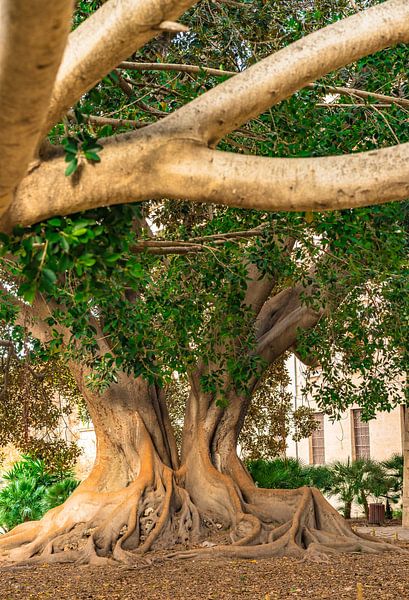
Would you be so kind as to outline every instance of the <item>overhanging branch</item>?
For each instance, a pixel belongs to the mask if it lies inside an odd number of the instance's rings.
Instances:
[[[80,99],[83,94],[89,90],[116,67],[121,61],[127,58],[151,39],[161,33],[160,25],[164,22],[173,22],[197,1],[194,0],[109,0],[70,34],[62,63],[56,79],[44,134]]]
[[[171,115],[164,120],[168,129],[182,131],[189,137],[203,141],[213,146],[226,135],[315,80],[332,71],[360,58],[395,44],[409,41],[409,3],[405,0],[388,0],[388,1],[330,25],[293,43],[205,93]]]
[[[24,0],[1,0],[0,5],[0,143],[0,215],[11,202],[13,190],[23,177],[34,154],[49,103],[55,78],[63,53],[70,26],[72,3],[67,0],[39,0],[35,2]]]
[[[163,198],[184,199],[194,202],[218,203],[236,207],[269,210],[326,210],[349,208],[404,199],[409,196],[409,145],[345,156],[293,159],[246,156],[212,150],[207,147],[244,122],[331,70],[388,45],[409,40],[409,4],[404,0],[389,0],[363,12],[329,26],[298,41],[206,93],[161,121],[134,132],[111,138],[106,142],[98,164],[82,163],[72,177],[65,177],[64,159],[61,154],[42,163],[21,182],[11,206],[0,222],[0,229],[6,231],[16,224],[29,225],[56,215],[62,215],[107,205]],[[153,36],[162,20],[173,19],[194,2],[188,1],[162,0],[152,7],[152,0],[110,0],[72,34],[58,77],[53,103],[55,115],[83,93],[127,54],[131,43],[134,49],[140,42]]]
[[[238,207],[267,210],[306,211],[338,210],[385,203],[389,201],[406,199],[409,195],[409,143],[374,151],[339,156],[312,158],[273,158],[242,155],[212,150],[198,146],[187,155],[181,147],[180,153],[172,160],[167,160],[164,165],[167,187],[162,194],[172,198],[182,197],[195,202],[206,202]]]
[[[241,155],[212,150],[187,140],[176,141],[162,137],[159,124],[122,136],[120,142],[114,140],[106,144],[101,154],[103,160],[98,164],[83,163],[74,177],[69,178],[64,175],[64,160],[62,156],[44,163],[23,180],[13,203],[0,222],[0,230],[7,231],[16,224],[29,225],[56,215],[63,215],[109,205],[164,198],[185,199],[194,202],[217,203],[235,207],[277,211],[324,210],[337,210],[406,199],[409,195],[409,143],[378,150],[342,156],[311,158],[273,158]]]

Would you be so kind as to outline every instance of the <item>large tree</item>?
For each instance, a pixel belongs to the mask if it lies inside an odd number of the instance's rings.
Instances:
[[[299,556],[354,549],[373,551],[392,548],[355,535],[315,490],[277,492],[257,489],[236,455],[236,442],[254,391],[267,368],[289,349],[301,352],[305,361],[321,360],[331,374],[330,351],[345,357],[345,369],[359,366],[368,374],[370,407],[386,398],[400,367],[402,330],[395,318],[400,309],[405,225],[403,207],[394,206],[326,215],[301,214],[290,217],[170,203],[95,210],[70,217],[45,218],[112,204],[162,197],[257,208],[302,210],[351,207],[405,198],[408,187],[406,145],[377,150],[379,135],[391,135],[389,120],[382,129],[365,123],[365,138],[353,134],[347,144],[331,145],[340,121],[336,117],[316,126],[316,148],[297,124],[312,118],[308,111],[326,92],[312,90],[313,104],[298,96],[298,120],[292,104],[266,118],[281,121],[282,137],[264,139],[266,113],[238,138],[228,134],[319,76],[373,51],[407,40],[408,9],[403,2],[392,0],[344,20],[311,34],[251,66],[257,53],[240,35],[225,66],[242,72],[167,115],[162,114],[187,97],[186,86],[172,88],[171,81],[150,83],[154,94],[166,90],[167,98],[144,107],[159,122],[97,142],[81,122],[130,129],[142,124],[128,119],[119,121],[81,109],[110,101],[117,87],[143,108],[143,100],[130,96],[139,85],[128,73],[154,66],[121,64],[121,73],[111,71],[162,29],[174,34],[179,27],[171,21],[190,5],[107,2],[72,32],[56,78],[58,44],[47,49],[48,62],[35,72],[51,102],[48,115],[30,114],[18,119],[18,102],[10,102],[22,87],[27,68],[16,77],[8,76],[8,100],[4,105],[30,133],[19,146],[11,135],[3,140],[15,168],[2,190],[4,201],[3,229],[9,231],[12,225],[33,225],[4,239],[2,319],[21,324],[43,343],[43,355],[64,352],[94,422],[98,439],[97,460],[91,475],[62,507],[48,513],[41,522],[25,524],[1,538],[0,547],[14,559],[106,561],[110,557],[135,561],[129,550],[143,552],[155,546],[195,542],[212,520],[231,529],[231,544],[204,551],[242,556],[258,556],[288,553]],[[188,373],[191,385],[180,454],[175,443],[161,381],[175,369]],[[198,34],[150,45],[151,56],[194,55]],[[73,128],[66,122],[52,131],[52,142],[63,141],[63,147],[40,142],[51,126],[81,97]],[[208,89],[204,77],[230,77],[231,72],[200,69],[195,94]],[[233,45],[231,37],[215,41],[212,64]],[[32,38],[42,45],[44,31],[32,14]],[[381,96],[393,110],[404,109],[405,98]],[[383,301],[366,319],[370,291]],[[12,60],[38,56],[20,40],[22,49]],[[14,24],[22,14],[16,2],[9,6]],[[358,149],[368,152],[336,157],[317,157]],[[110,72],[110,79],[93,90],[84,98],[84,93]],[[340,404],[346,399],[337,387],[332,399]],[[378,362],[385,338],[388,361]],[[148,225],[154,220],[159,233],[154,237]],[[61,16],[55,4],[54,33]],[[398,73],[392,73],[390,85],[399,85]],[[91,11],[100,3],[81,3]],[[29,174],[20,179],[30,158]],[[403,130],[392,133],[403,142]],[[260,148],[263,157],[249,155]],[[318,158],[289,158],[307,154]],[[349,70],[344,80],[351,85]]]
[[[138,213],[129,229],[131,206],[90,214],[75,223],[68,218],[37,226],[9,240],[9,255],[13,257],[9,285],[13,285],[18,257],[22,274],[35,280],[39,268],[42,285],[31,306],[20,302],[4,288],[10,300],[4,318],[24,323],[43,344],[44,355],[63,352],[86,402],[97,432],[97,460],[91,473],[64,505],[48,513],[40,522],[25,524],[1,538],[0,547],[14,559],[106,561],[109,557],[129,561],[137,560],[131,550],[196,543],[214,521],[231,531],[223,545],[198,551],[249,557],[283,554],[316,556],[332,551],[393,549],[356,536],[317,491],[308,489],[281,492],[256,488],[237,454],[237,441],[254,392],[267,369],[292,348],[308,362],[321,361],[333,383],[332,404],[348,401],[348,389],[342,394],[329,352],[348,383],[348,375],[359,368],[366,384],[362,392],[368,412],[397,402],[393,383],[403,364],[400,349],[406,332],[395,319],[405,310],[405,298],[398,294],[403,282],[401,271],[407,252],[403,205],[396,205],[316,216],[311,220],[303,215],[281,216],[213,208],[211,220],[202,212],[166,206],[152,209],[167,224],[173,210],[175,227],[191,236],[187,242],[139,237],[144,220]],[[190,382],[181,447],[177,447],[168,412],[166,396],[160,383],[176,369],[186,371]],[[36,260],[38,249],[49,239],[50,252],[39,266]],[[49,278],[64,257],[64,272],[50,283]],[[69,255],[61,249],[60,240],[66,236],[70,243]]]

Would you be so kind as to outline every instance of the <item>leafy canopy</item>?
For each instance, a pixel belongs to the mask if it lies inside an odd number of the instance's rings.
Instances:
[[[23,230],[17,228],[11,237],[3,237],[2,277],[8,284],[0,317],[3,323],[11,323],[15,317],[15,306],[7,300],[10,291],[32,303],[40,292],[49,304],[52,339],[45,345],[36,347],[43,359],[61,352],[92,367],[91,385],[100,388],[115,380],[119,370],[153,380],[169,379],[173,371],[188,372],[201,359],[210,367],[201,382],[207,392],[219,395],[222,406],[228,395],[226,377],[240,393],[246,394],[248,381],[263,369],[255,352],[254,315],[244,303],[248,264],[255,264],[262,275],[274,277],[276,293],[288,287],[303,286],[304,303],[323,313],[316,327],[300,335],[299,351],[321,363],[325,375],[320,400],[328,410],[340,411],[351,401],[360,402],[367,417],[400,401],[397,379],[407,367],[406,335],[408,322],[407,297],[407,205],[400,204],[327,214],[272,214],[164,201],[107,208],[67,217],[58,217]],[[219,148],[271,156],[315,156],[365,150],[407,140],[408,126],[406,110],[396,104],[378,108],[376,100],[363,101],[348,94],[328,96],[328,86],[343,86],[398,96],[406,96],[408,47],[400,46],[374,54],[327,76],[315,88],[303,90],[219,142]],[[173,36],[167,33],[144,47],[144,60],[155,62],[181,62],[237,71],[311,31],[349,14],[353,10],[346,0],[314,2],[266,2],[259,0],[240,6],[202,1],[183,17],[191,31]],[[109,116],[146,123],[156,120],[213,86],[220,78],[201,71],[196,75],[174,72],[135,71],[119,69],[87,92],[75,109],[75,118],[55,126],[49,140],[63,143],[69,164],[102,159],[97,140],[131,128],[131,124],[99,126],[81,115]],[[258,228],[255,237],[220,241],[209,238],[202,242],[200,251],[162,256],[140,248],[140,240],[149,240],[152,227],[157,238],[177,242]],[[79,1],[74,26],[94,10],[100,2]],[[364,384],[352,385],[351,374],[358,371]],[[65,327],[71,334],[70,344],[62,343]],[[363,0],[359,4],[363,8],[377,2]],[[108,349],[99,343],[102,338],[108,341]],[[137,61],[142,57],[138,52],[131,59]],[[291,240],[291,253],[285,250]]]

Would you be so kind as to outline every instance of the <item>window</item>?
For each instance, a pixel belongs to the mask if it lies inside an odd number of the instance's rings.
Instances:
[[[353,453],[355,460],[361,459],[365,459],[370,458],[370,448],[369,427],[369,423],[362,421],[361,416],[362,412],[361,409],[352,409],[353,427],[354,453]]]
[[[318,428],[312,433],[311,440],[311,459],[312,464],[325,464],[325,451],[324,428],[324,413],[316,413],[314,416],[318,424]]]

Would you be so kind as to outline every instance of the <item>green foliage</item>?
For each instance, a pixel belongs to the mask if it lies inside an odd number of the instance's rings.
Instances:
[[[36,437],[32,437],[26,445],[20,444],[25,446],[24,450],[39,459],[45,466],[48,472],[52,473],[60,479],[66,477],[67,473],[71,473],[75,466],[78,458],[82,451],[75,442],[68,442],[60,438],[46,440]]]
[[[287,391],[290,380],[285,364],[286,354],[268,368],[252,397],[238,441],[242,455],[245,460],[268,459],[283,455],[287,447],[287,441],[289,437],[296,441],[309,437],[317,427],[313,409],[303,406],[294,410],[292,394]]]
[[[408,277],[407,206],[400,204],[321,214],[272,214],[162,200],[137,206],[117,206],[64,217],[57,217],[2,237],[4,259],[1,274],[20,297],[31,303],[40,291],[52,306],[49,322],[54,337],[44,346],[35,347],[42,358],[58,355],[79,360],[91,369],[89,384],[102,390],[123,372],[147,378],[150,382],[170,380],[174,370],[187,374],[200,360],[204,367],[201,382],[203,390],[214,396],[220,409],[226,406],[232,389],[247,399],[253,383],[265,367],[255,353],[254,314],[244,303],[249,263],[276,281],[275,293],[297,285],[305,286],[304,303],[325,312],[316,327],[301,334],[297,350],[321,363],[324,375],[318,401],[333,416],[355,401],[369,418],[378,410],[388,410],[400,401],[398,375],[407,370],[408,296],[405,292]],[[408,47],[402,45],[374,54],[324,77],[314,89],[304,89],[219,142],[219,149],[279,157],[332,155],[371,149],[406,140],[409,132],[406,112],[397,106],[379,110],[371,99],[363,104],[345,94],[333,99],[334,106],[327,106],[328,85],[341,85],[404,97],[408,92]],[[187,63],[239,71],[305,35],[356,11],[347,0],[293,1],[268,2],[256,0],[250,4],[200,2],[182,17],[190,32],[176,35],[165,34],[149,42],[143,49],[143,61]],[[187,73],[117,70],[85,94],[75,109],[76,121],[58,124],[50,134],[51,142],[62,144],[71,174],[82,160],[99,160],[98,140],[130,129],[126,126],[118,129],[83,124],[81,115],[109,115],[148,124],[178,108],[224,79],[206,74],[202,69],[195,77]],[[202,251],[168,258],[134,250],[139,240],[150,237],[146,223],[153,223],[160,239],[181,241],[260,227],[257,237],[217,243],[207,238]],[[102,4],[97,1],[82,0],[77,5],[73,27],[77,26]],[[0,321],[12,323],[16,310],[10,301],[1,302]],[[60,327],[67,327],[72,335],[68,344],[63,344]],[[131,88],[130,97],[123,93],[119,77],[126,78]],[[110,349],[100,353],[97,337],[108,340]],[[378,0],[356,0],[361,9],[376,4]],[[354,384],[351,374],[358,372],[362,382]],[[96,314],[102,327],[96,331]],[[130,58],[141,60],[140,51]]]
[[[337,496],[341,502],[341,512],[345,518],[351,518],[351,511],[352,503],[357,502],[368,513],[368,504],[371,499],[397,502],[402,489],[399,471],[390,466],[385,467],[385,463],[389,465],[400,465],[402,458],[398,455],[394,455],[390,460],[382,463],[369,459],[343,462],[337,461],[330,465],[317,466],[313,465],[305,466],[298,460],[293,458],[247,461],[247,467],[258,487],[284,489],[293,489],[304,486],[312,486],[319,489],[328,496]]]
[[[316,487],[323,491],[327,491],[330,485],[331,476],[329,467],[322,466],[318,467],[312,466],[304,466],[301,461],[293,458],[277,458],[269,461],[261,459],[247,462],[247,467],[254,480],[258,486],[263,488],[286,489],[293,489],[308,485]]]
[[[44,486],[39,484],[37,479],[33,477],[24,477],[12,480],[9,484],[0,490],[0,525],[6,529],[10,529],[23,522],[40,519],[43,514],[43,498],[45,490]]]
[[[67,478],[53,484],[45,490],[43,501],[45,511],[49,510],[58,506],[65,502],[65,500],[69,497],[79,484],[79,481],[72,478]]]
[[[0,491],[0,526],[6,529],[10,529],[23,522],[40,519],[47,510],[61,504],[74,490],[79,483],[74,479],[71,471],[50,472],[44,462],[40,459],[29,456],[23,456],[22,460],[16,462],[13,466],[3,477],[7,483]]]
[[[351,518],[351,507],[357,492],[359,492],[359,479],[357,484],[357,479],[349,461],[345,463],[338,461],[332,465],[332,472],[331,493],[338,496],[342,504],[341,511],[345,518]]]
[[[47,469],[45,463],[41,459],[27,455],[24,455],[21,460],[13,464],[10,470],[3,475],[3,478],[10,483],[22,479],[35,480],[39,486],[50,486],[55,480],[52,474]]]
[[[65,154],[65,160],[68,164],[65,173],[66,177],[72,175],[77,169],[82,159],[85,159],[90,162],[100,162],[101,159],[99,153],[102,149],[102,147],[98,142],[97,138],[90,134],[84,126],[83,124],[77,132],[71,131],[70,135],[62,139],[61,144],[63,147]],[[82,118],[78,110],[76,111],[77,123],[82,123]]]
[[[0,384],[1,388],[0,399],[0,448],[10,443],[23,453],[43,460],[49,472],[63,472],[73,467],[81,451],[74,442],[67,442],[60,437],[60,429],[61,421],[65,420],[82,400],[76,385],[66,365],[55,356],[44,360],[39,351],[39,345],[25,334],[22,328],[17,327],[12,330],[3,328],[5,338],[9,332],[18,354],[13,355],[11,360],[5,349],[0,348]]]
[[[393,484],[390,493],[400,496],[403,492],[404,465],[404,459],[402,454],[394,453],[390,459],[381,462],[382,466],[386,469],[387,474],[392,478]]]
[[[368,517],[368,506],[369,498],[373,496],[378,502],[380,498],[391,499],[396,502],[399,496],[396,492],[397,478],[388,472],[383,464],[370,459],[361,459],[351,462],[336,462],[331,466],[332,476],[332,484],[330,492],[333,495],[338,495],[343,504],[342,507],[343,513],[346,518],[350,518],[351,514],[351,504],[354,501],[361,505]]]

